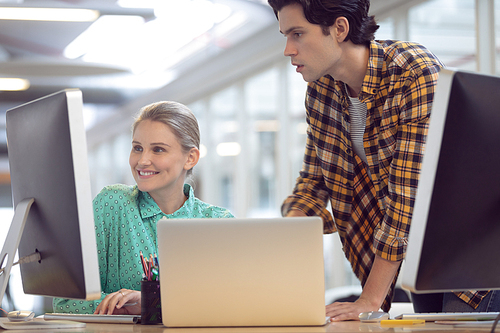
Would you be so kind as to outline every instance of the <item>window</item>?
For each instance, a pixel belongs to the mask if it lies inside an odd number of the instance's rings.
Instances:
[[[411,8],[409,12],[410,34],[410,40],[421,43],[437,56],[446,66],[468,70],[476,70],[476,62],[475,5],[475,0],[432,0]]]

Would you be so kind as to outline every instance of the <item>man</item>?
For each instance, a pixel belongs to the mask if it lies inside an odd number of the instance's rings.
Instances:
[[[345,254],[363,287],[362,294],[354,303],[336,302],[326,307],[326,314],[332,321],[358,319],[359,314],[366,311],[389,310],[400,265],[405,255],[407,241],[436,82],[442,63],[423,46],[413,43],[394,41],[374,41],[374,34],[378,27],[373,16],[368,16],[369,0],[268,0],[279,21],[280,32],[286,37],[285,56],[290,56],[292,64],[308,83],[305,105],[308,127],[308,134],[303,165],[293,193],[283,204],[282,213],[286,216],[317,215],[323,217],[325,233],[339,231]],[[474,307],[485,295],[465,293],[460,297]],[[334,220],[326,208],[328,201],[331,205]]]

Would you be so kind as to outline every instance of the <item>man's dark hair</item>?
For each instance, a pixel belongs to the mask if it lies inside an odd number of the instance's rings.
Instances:
[[[338,17],[345,17],[349,22],[349,32],[345,40],[350,40],[355,44],[363,44],[368,45],[375,38],[374,35],[379,26],[376,24],[374,16],[368,16],[370,4],[370,0],[268,0],[269,5],[272,7],[277,18],[278,18],[278,12],[284,7],[291,4],[300,4],[303,8],[305,17],[310,23],[320,25],[325,35],[329,35],[329,29],[335,22]]]

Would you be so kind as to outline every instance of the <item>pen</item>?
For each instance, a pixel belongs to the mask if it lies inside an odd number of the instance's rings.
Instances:
[[[150,254],[150,259],[149,260],[152,268],[153,267],[155,266],[153,260],[153,256],[154,255]]]
[[[148,281],[151,281],[151,267],[152,269],[151,261],[148,261],[148,265],[147,278]]]
[[[412,319],[414,320],[406,319],[397,319],[395,320],[381,320],[380,323],[381,326],[394,327],[399,326],[418,325],[425,324],[425,320],[419,319]]]
[[[159,279],[159,263],[158,258],[156,254],[155,252],[153,260],[152,278],[153,281],[158,281]]]
[[[159,271],[159,262],[156,253],[145,257],[141,250],[140,252],[140,258],[144,273],[143,276],[143,280],[152,281],[158,281]]]
[[[143,255],[142,251],[140,251],[140,256],[141,262],[143,269],[144,273],[147,279],[148,273],[148,269],[146,265],[146,262]]]

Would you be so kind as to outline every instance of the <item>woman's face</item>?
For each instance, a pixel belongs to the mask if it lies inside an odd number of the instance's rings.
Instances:
[[[144,120],[137,125],[133,135],[132,148],[130,155],[129,162],[133,176],[140,190],[149,193],[155,200],[172,194],[181,193],[186,175],[187,171],[194,166],[190,161],[190,154],[183,152],[180,144],[177,138],[168,126],[161,122],[148,120]]]

